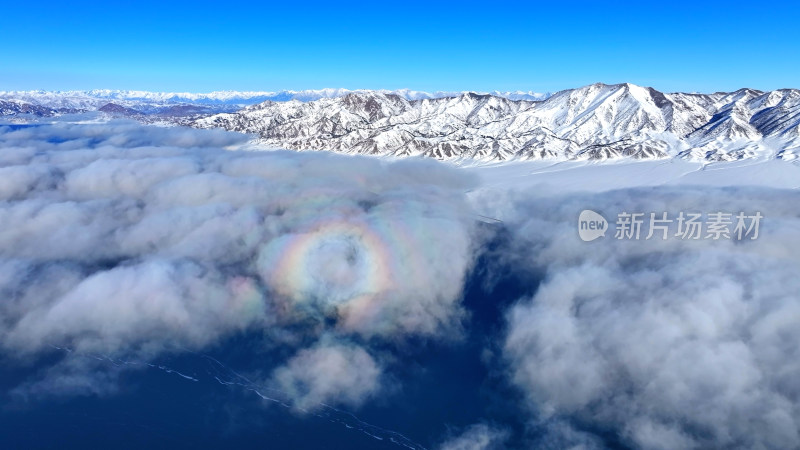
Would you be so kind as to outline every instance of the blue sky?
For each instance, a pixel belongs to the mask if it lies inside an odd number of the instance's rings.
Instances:
[[[655,4],[584,2],[517,3],[498,1],[443,3],[410,1],[401,3],[310,2],[284,1],[278,4],[216,1],[175,2],[146,0],[133,2],[9,2],[4,5],[0,31],[5,38],[0,63],[0,90],[35,89],[57,90],[103,88],[178,91],[310,89],[328,87],[436,90],[515,90],[552,91],[598,82],[631,82],[668,91],[719,91],[747,86],[764,90],[785,87],[800,88],[800,4],[755,1],[746,5],[733,2],[672,1]]]

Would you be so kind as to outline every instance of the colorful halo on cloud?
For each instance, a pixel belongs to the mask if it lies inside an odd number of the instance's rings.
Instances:
[[[334,220],[317,224],[304,233],[284,235],[267,244],[260,254],[258,264],[260,273],[268,286],[280,296],[298,304],[310,303],[334,306],[352,302],[368,302],[380,294],[392,289],[395,285],[393,264],[395,260],[392,255],[393,249],[389,240],[379,234],[368,222],[360,220]]]

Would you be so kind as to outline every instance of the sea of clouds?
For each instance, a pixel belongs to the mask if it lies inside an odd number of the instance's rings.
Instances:
[[[321,154],[231,151],[223,148],[244,144],[248,136],[224,132],[146,127],[129,123],[93,124],[59,124],[3,129],[0,138],[0,316],[2,349],[23,359],[56,345],[78,351],[149,358],[181,348],[197,350],[243,330],[259,330],[290,346],[317,336],[322,339],[299,352],[274,374],[279,384],[296,393],[300,404],[338,399],[354,404],[377,389],[382,368],[365,349],[352,343],[352,336],[389,341],[411,335],[434,336],[457,332],[462,311],[458,298],[470,260],[470,218],[463,194],[474,182],[430,161],[386,162]]]
[[[509,376],[526,396],[532,414],[541,422],[558,424],[560,437],[552,435],[560,448],[569,443],[591,448],[613,444],[638,448],[794,448],[800,444],[800,360],[796,343],[800,341],[800,228],[800,193],[795,190],[779,190],[754,187],[720,188],[686,186],[624,189],[597,193],[519,192],[481,197],[484,212],[502,217],[516,237],[498,254],[498,267],[545,273],[539,288],[509,309],[506,336],[500,345],[508,363]],[[577,214],[588,207],[613,219],[619,212],[681,212],[761,212],[765,217],[757,240],[693,240],[667,239],[615,240],[612,236],[589,243],[577,239]]]
[[[505,308],[502,328],[487,338],[485,359],[523,399],[524,441],[536,447],[730,448],[792,448],[800,445],[800,235],[800,193],[794,190],[679,186],[565,194],[555,187],[482,191],[479,180],[462,170],[429,160],[386,160],[314,153],[244,151],[248,137],[220,131],[149,127],[123,122],[100,124],[58,123],[0,129],[0,350],[7,364],[29,364],[56,346],[76,355],[99,354],[149,361],[165,354],[201,350],[242,333],[262,333],[264,345],[287,355],[264,379],[292,397],[296,411],[308,411],[325,402],[355,408],[398,386],[391,369],[411,350],[404,343],[414,339],[457,343],[469,331],[462,295],[479,257],[489,258],[487,301],[492,301],[491,282],[510,275],[543,278],[540,284]],[[761,212],[764,216],[758,240],[663,240],[618,241],[608,236],[588,244],[577,237],[576,220],[582,209],[594,209],[609,218],[622,211]],[[56,395],[107,395],[119,390],[115,370],[100,370],[85,358],[67,356],[13,391],[18,398],[35,399]],[[440,445],[448,450],[502,448],[512,432],[490,418],[453,434]],[[482,225],[479,216],[496,217],[503,222]]]

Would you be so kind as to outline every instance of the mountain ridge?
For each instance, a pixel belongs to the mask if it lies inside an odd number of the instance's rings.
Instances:
[[[112,102],[126,107],[139,106],[143,104],[156,105],[193,104],[212,106],[232,105],[241,107],[266,101],[287,101],[291,100],[312,101],[324,98],[340,97],[349,93],[374,92],[366,89],[323,88],[322,89],[269,91],[216,91],[205,93],[179,92],[157,92],[153,91],[100,89],[59,91],[34,90],[22,91],[0,91],[0,101],[13,99],[30,103],[36,106],[45,106],[53,108],[91,109]],[[443,91],[429,92],[406,89],[379,90],[375,92],[393,93],[409,99],[435,98],[460,95],[455,91]],[[549,94],[530,91],[511,91],[505,92],[493,91],[489,94],[515,99],[537,99],[546,98]]]
[[[264,102],[231,114],[218,114],[195,119],[186,124],[201,128],[219,128],[257,134],[261,144],[299,150],[327,150],[347,153],[401,156],[427,156],[440,159],[471,158],[499,160],[552,158],[558,159],[665,158],[673,156],[716,161],[771,156],[791,159],[797,155],[800,108],[800,91],[792,89],[764,92],[745,88],[729,93],[699,94],[667,93],[629,83],[611,84],[596,83],[578,88],[560,91],[540,100],[513,100],[488,94],[464,93],[456,97],[412,100],[376,91],[355,93],[309,102]]]
[[[790,160],[800,157],[800,93],[797,89],[759,90],[742,88],[732,92],[698,93],[667,93],[629,83],[593,84],[530,98],[513,98],[509,95],[469,92],[428,94],[412,91],[326,89],[313,91],[288,91],[263,101],[258,96],[250,97],[251,104],[225,103],[201,103],[209,97],[193,97],[193,102],[172,102],[177,98],[171,93],[154,94],[142,101],[135,98],[144,91],[95,91],[91,99],[38,91],[37,103],[29,103],[27,97],[18,98],[6,91],[0,93],[0,113],[9,116],[21,115],[48,116],[93,110],[108,117],[126,117],[144,122],[232,130],[256,135],[259,143],[268,147],[391,156],[425,156],[440,159],[508,160],[512,159],[599,160],[622,158],[684,158],[696,160],[719,161],[769,157]],[[242,93],[223,91],[212,93],[219,102],[240,101]]]

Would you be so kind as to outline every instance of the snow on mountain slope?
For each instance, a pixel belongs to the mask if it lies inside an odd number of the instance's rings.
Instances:
[[[796,137],[800,135],[800,91],[796,90],[783,89],[771,92],[758,99],[757,105],[761,107],[752,117],[750,123],[754,127],[764,136],[779,136]]]
[[[271,92],[220,91],[205,94],[102,90],[58,92],[35,91],[0,93],[0,115],[45,117],[74,112],[98,111],[105,117],[124,117],[169,125],[187,125],[203,128],[219,128],[255,134],[262,145],[301,150],[327,150],[347,153],[401,156],[421,155],[441,159],[469,158],[486,160],[537,159],[601,160],[619,158],[640,159],[678,157],[694,160],[715,161],[761,158],[800,159],[800,91],[792,88],[766,92],[749,89],[708,94],[667,93],[627,83],[610,85],[599,83],[550,94],[518,92],[475,93],[332,89]]]
[[[7,100],[0,99],[0,116],[33,115],[43,117],[54,116],[57,112],[51,108],[37,105],[15,99]]]
[[[337,98],[352,93],[378,92],[386,94],[394,94],[409,100],[415,100],[459,96],[460,92],[437,92],[431,93],[405,89],[392,91],[388,90],[373,91],[340,89],[301,90],[297,91],[288,90],[276,92],[258,91],[219,91],[207,93],[172,93],[126,90],[97,89],[84,91],[0,91],[0,101],[16,100],[53,109],[71,109],[87,111],[93,111],[110,103],[146,113],[160,112],[163,107],[177,105],[203,105],[215,110],[211,112],[231,112],[245,106],[270,101],[280,102],[294,100],[306,102],[327,98]],[[517,100],[542,100],[550,94],[517,91],[513,92],[503,92],[493,91],[491,95]]]
[[[612,85],[598,83],[556,93],[540,101],[518,100],[487,94],[467,93],[452,97],[411,100],[406,96],[380,91],[350,92],[343,96],[310,101],[266,102],[248,107],[236,113],[214,115],[193,120],[190,125],[203,128],[216,127],[257,134],[262,143],[271,146],[302,150],[329,150],[348,153],[402,156],[421,155],[442,159],[471,158],[496,160],[553,158],[558,159],[661,158],[673,156],[712,161],[772,156],[781,157],[796,153],[800,113],[800,91],[787,89],[768,93],[747,89],[729,93],[701,94],[665,93],[627,83]]]

